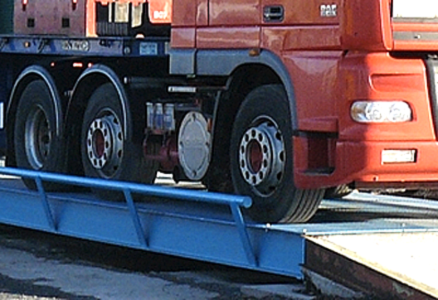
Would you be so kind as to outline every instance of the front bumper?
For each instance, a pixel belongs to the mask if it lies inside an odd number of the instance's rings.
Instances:
[[[296,168],[294,178],[296,187],[305,189],[335,186],[342,184],[354,183],[356,187],[379,188],[398,188],[402,187],[411,188],[416,188],[425,186],[438,188],[438,142],[434,141],[415,141],[391,142],[378,141],[357,142],[341,141],[336,143],[336,149],[335,166],[332,172],[328,173],[320,173],[309,170]],[[382,162],[382,153],[386,150],[415,150],[415,158],[413,162],[386,163]]]

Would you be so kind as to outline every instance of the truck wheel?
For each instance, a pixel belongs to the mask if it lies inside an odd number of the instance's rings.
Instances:
[[[345,184],[326,189],[325,193],[324,198],[332,198],[334,199],[341,198],[348,195],[352,193],[353,190],[347,185]]]
[[[281,85],[265,85],[257,88],[250,92],[242,104],[237,114],[232,133],[230,150],[232,180],[236,193],[251,196],[253,203],[252,207],[247,210],[251,218],[260,222],[281,222],[285,223],[304,222],[311,218],[316,211],[323,196],[325,190],[302,190],[294,187],[293,176],[292,127],[287,98]]]
[[[24,90],[19,100],[14,131],[14,142],[16,166],[19,168],[52,172],[63,172],[65,160],[63,154],[63,142],[61,134],[56,133],[60,131],[57,124],[57,117],[62,119],[62,115],[58,117],[51,94],[43,80],[36,80],[29,83]],[[52,190],[60,188],[59,184],[44,182],[45,189]],[[28,188],[35,189],[36,187],[34,180],[22,179]]]
[[[158,167],[155,162],[146,162],[144,158],[141,144],[132,142],[132,133],[133,121],[129,113],[124,113],[122,107],[121,100],[112,84],[108,83],[97,88],[90,97],[84,116],[81,137],[81,151],[82,159],[85,175],[89,177],[146,183],[152,183],[155,179]],[[96,189],[95,191],[99,196],[108,200],[119,200],[123,198],[122,194]],[[124,125],[131,127],[125,130]]]

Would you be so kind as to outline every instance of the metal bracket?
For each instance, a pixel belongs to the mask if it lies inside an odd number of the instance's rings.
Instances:
[[[0,50],[1,50],[6,46],[4,45],[8,44],[9,40],[6,38],[1,38],[0,41]]]
[[[47,39],[41,39],[38,41],[38,45],[37,49],[38,53],[41,53],[43,50],[45,46],[49,44],[49,40]]]
[[[57,226],[47,198],[47,195],[45,191],[43,186],[41,177],[39,176],[35,178],[35,181],[37,186],[38,192],[41,198],[41,200],[48,224],[51,229],[55,232],[57,231]]]

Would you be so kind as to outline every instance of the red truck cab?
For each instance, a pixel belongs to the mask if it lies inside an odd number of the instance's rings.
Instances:
[[[172,32],[171,73],[197,76],[209,74],[230,76],[229,86],[233,86],[233,81],[245,82],[243,90],[272,82],[281,84],[287,95],[290,110],[293,157],[293,173],[291,186],[303,190],[327,188],[347,184],[353,187],[369,189],[437,187],[438,171],[434,158],[437,151],[436,130],[436,106],[435,78],[438,22],[435,2],[424,0],[413,8],[411,2],[402,0],[350,1],[298,0],[294,1],[246,0],[242,1],[203,0],[199,1],[174,1]],[[231,108],[226,111],[227,118],[234,119],[237,112]],[[232,97],[232,101],[243,101]]]

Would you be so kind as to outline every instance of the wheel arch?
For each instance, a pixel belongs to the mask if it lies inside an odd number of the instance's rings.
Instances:
[[[293,85],[285,68],[278,58],[269,52],[266,59],[259,62],[250,62],[239,65],[232,72],[229,77],[226,91],[221,94],[215,110],[215,118],[213,130],[213,150],[214,156],[219,156],[212,159],[213,168],[221,168],[223,161],[228,161],[231,133],[234,120],[241,105],[248,94],[254,89],[262,85],[273,84],[281,84],[284,88],[289,100],[291,122],[293,133],[297,128],[297,123],[295,102]],[[217,170],[213,170],[212,173],[217,173]],[[227,173],[220,176],[229,176]]]
[[[83,117],[90,97],[97,88],[103,84],[110,83],[115,89],[119,97],[123,113],[124,135],[128,138],[132,136],[132,128],[126,125],[131,113],[129,106],[128,97],[123,84],[115,71],[106,65],[97,64],[85,70],[85,71],[80,75],[75,84],[72,91],[67,108],[66,116],[66,132],[68,155],[68,169],[70,173],[77,174],[83,174],[82,166],[78,166],[77,161],[80,161],[80,146],[78,137],[80,137]]]
[[[289,102],[292,128],[294,132],[298,127],[297,112],[293,82],[288,70],[283,60],[278,54],[266,49],[262,49],[257,51],[253,49],[237,49],[231,50],[213,49],[192,50],[194,49],[172,49],[170,52],[170,73],[173,75],[180,75],[211,76],[228,77],[233,82],[240,70],[253,66],[258,66],[265,70],[269,70],[278,79],[278,83],[282,84],[286,92]]]
[[[56,132],[57,136],[61,136],[63,133],[63,111],[62,100],[58,91],[55,81],[49,71],[40,65],[33,65],[24,69],[18,76],[13,85],[6,110],[6,123],[7,131],[6,129],[7,147],[6,164],[9,166],[16,166],[16,163],[14,153],[14,130],[16,119],[16,114],[19,101],[25,89],[28,85],[30,83],[37,80],[41,80],[44,82],[48,89],[52,99],[56,114]]]
[[[179,49],[171,51],[171,72],[174,71],[174,74],[189,74],[194,71],[198,76],[223,76],[228,78],[227,87],[226,91],[221,93],[215,111],[215,120],[213,130],[213,153],[222,157],[229,155],[225,149],[229,149],[229,144],[233,122],[240,106],[248,93],[256,87],[266,84],[281,84],[285,91],[289,103],[292,133],[295,133],[298,129],[298,125],[297,112],[293,82],[289,73],[282,59],[275,53],[264,48],[255,54],[252,50],[245,49],[239,50],[199,50],[193,53],[188,50]]]
[[[257,87],[265,84],[280,83],[281,79],[277,75],[274,70],[265,65],[259,64],[246,64],[236,68],[229,78],[226,92],[222,93],[215,109],[215,113],[213,135],[213,147],[227,148],[231,134],[233,122],[240,107],[247,94],[252,90]],[[218,145],[217,141],[221,141],[221,145]]]
[[[235,69],[228,80],[226,92],[222,93],[216,108],[215,115],[215,119],[218,120],[224,119],[225,122],[230,123],[229,121],[234,119],[240,106],[244,100],[247,94],[257,87],[262,85],[269,84],[282,83],[281,79],[273,69],[266,65],[260,64],[245,64]],[[215,125],[215,133],[217,129]]]
[[[120,79],[115,71],[106,65],[97,64],[87,69],[80,75],[73,88],[71,97],[68,104],[67,113],[67,124],[71,124],[73,118],[75,118],[82,115],[85,110],[86,105],[89,98],[96,88],[106,83],[111,83],[119,96],[121,103],[124,116],[130,114],[128,99],[124,86],[120,80]],[[129,129],[126,125],[126,117],[124,120],[125,135],[129,137]]]

